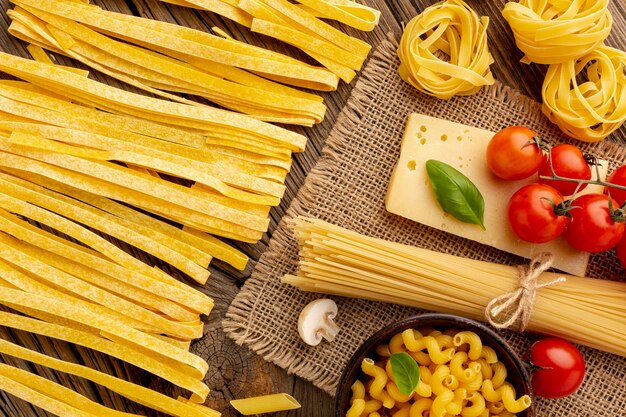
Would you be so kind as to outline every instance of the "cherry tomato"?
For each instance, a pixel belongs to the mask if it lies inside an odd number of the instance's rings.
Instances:
[[[535,143],[535,133],[531,130],[522,126],[512,126],[504,129],[495,134],[488,144],[486,152],[488,166],[494,174],[500,178],[507,180],[517,180],[529,177],[537,172],[543,160],[543,153],[539,146]]]
[[[508,219],[513,232],[522,240],[535,243],[544,243],[555,239],[562,234],[567,222],[564,208],[562,208],[563,198],[559,192],[550,186],[543,184],[534,183],[525,186],[518,190],[511,198],[508,205]]]
[[[572,203],[566,228],[563,235],[566,241],[573,247],[578,250],[590,252],[598,252],[609,250],[619,242],[623,235],[625,226],[624,222],[614,219],[609,207],[609,197],[604,194],[586,194],[574,199]],[[612,204],[613,209],[618,208],[617,204],[613,199]]]
[[[626,233],[621,240],[616,246],[615,249],[618,259],[624,268],[626,269]]]
[[[545,338],[533,344],[530,351],[530,361],[533,368],[531,382],[534,392],[539,396],[547,398],[560,398],[573,393],[579,388],[583,381],[585,373],[585,365],[583,357],[577,348],[565,340],[557,338]]]
[[[626,165],[622,165],[608,177],[607,181],[611,183],[623,186],[626,186]],[[605,193],[610,192],[611,197],[621,206],[626,202],[626,190],[621,190],[613,188],[605,187]]]
[[[561,144],[550,148],[550,156],[554,170],[556,175],[567,178],[587,180],[591,179],[591,170],[582,152],[578,147],[567,144]],[[577,186],[577,183],[558,180],[547,180],[539,178],[539,182],[547,184],[555,188],[565,196],[569,196],[573,194]],[[552,174],[550,167],[550,163],[546,155],[539,170],[539,176],[551,176]],[[587,184],[583,184],[579,189],[579,191],[585,188]]]

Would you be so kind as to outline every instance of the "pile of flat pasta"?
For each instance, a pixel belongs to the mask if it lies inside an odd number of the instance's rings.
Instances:
[[[314,59],[348,84],[360,69],[370,50],[370,45],[341,31],[325,22],[321,19],[337,21],[359,30],[370,31],[377,26],[380,16],[379,11],[351,0],[298,0],[294,3],[284,0],[162,0],[169,3],[211,11],[233,20],[249,28],[254,32],[269,36],[298,48]]]
[[[612,19],[608,6],[609,0],[584,0],[569,2],[554,0],[537,1],[531,0],[507,3],[502,13],[512,28],[517,46],[526,54],[521,62],[550,64],[542,87],[543,113],[568,136],[587,142],[597,142],[608,136],[626,121],[626,53],[603,44],[612,27]]]
[[[528,63],[554,64],[577,59],[586,54],[604,41],[609,34],[612,26],[612,17],[608,9],[609,0],[585,0],[571,1],[549,0],[522,0],[518,2],[508,2],[501,13],[511,27],[518,47],[525,55],[522,61]]]
[[[517,290],[519,283],[517,267],[463,258],[368,237],[317,219],[299,217],[292,220],[292,226],[301,247],[299,269],[296,275],[286,275],[281,280],[303,290],[400,304],[440,312],[456,314],[478,320],[485,320],[485,308],[492,299]],[[622,319],[626,314],[626,283],[565,275],[567,281],[538,289],[527,330],[561,337],[574,342],[626,357],[626,322]],[[554,273],[545,272],[539,278],[540,282],[549,282],[560,276]]]
[[[464,417],[493,416],[509,417],[530,407],[531,399],[527,394],[516,398],[515,388],[507,380],[507,370],[493,349],[484,345],[476,333],[468,331],[424,329],[408,329],[393,336],[387,344],[377,346],[376,352],[380,358],[376,361],[370,358],[364,358],[360,367],[365,379],[355,381],[352,387],[351,406],[346,413],[346,417],[379,417],[384,410],[392,415],[418,417],[426,416],[439,417],[460,415]],[[414,391],[409,396],[399,391],[394,376],[390,355],[404,351],[418,363],[420,371],[420,379]]]
[[[86,71],[56,65],[41,56],[42,49],[29,47],[40,62],[0,53],[0,70],[26,81],[0,80],[0,308],[0,326],[26,331],[87,347],[139,367],[185,390],[189,397],[176,399],[90,368],[50,357],[0,338],[0,353],[87,379],[136,402],[176,417],[219,416],[218,412],[202,405],[210,389],[202,382],[209,368],[205,360],[188,351],[191,341],[204,335],[201,315],[208,315],[214,305],[211,298],[153,265],[150,256],[202,285],[209,279],[208,265],[215,257],[241,270],[246,267],[247,257],[215,236],[256,243],[267,229],[269,208],[279,204],[293,153],[304,150],[306,137],[235,112],[205,106],[199,107],[131,93],[89,79]],[[56,414],[81,416],[130,415],[106,408],[47,379],[7,365],[0,365],[0,386],[8,392]]]
[[[72,57],[97,70],[161,97],[196,106],[203,105],[171,93],[183,93],[203,97],[226,108],[248,114],[260,120],[310,126],[323,120],[325,107],[320,96],[298,90],[280,83],[327,91],[334,90],[338,82],[337,76],[324,68],[309,65],[293,58],[244,43],[173,24],[107,11],[95,6],[70,0],[45,1],[15,0],[16,8],[7,12],[13,20],[8,32],[19,38],[38,46]]]
[[[476,93],[482,86],[494,84],[494,80],[489,67],[493,60],[488,48],[487,37],[488,17],[479,17],[463,0],[445,0],[428,7],[420,14],[412,19],[406,26],[398,48],[398,56],[400,60],[399,73],[403,80],[423,92],[441,99],[448,99],[455,95],[470,95]]]
[[[575,61],[569,61],[549,66],[542,89],[543,102],[542,112],[565,133],[571,137],[590,142],[600,141],[619,128],[626,120],[626,52],[602,44]],[[581,76],[586,81],[580,82]]]

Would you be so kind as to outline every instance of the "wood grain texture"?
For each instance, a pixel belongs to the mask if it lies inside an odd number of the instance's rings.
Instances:
[[[327,135],[350,94],[351,86],[342,84],[336,92],[324,94],[328,110],[324,121],[311,129],[294,128],[308,136],[309,142],[304,153],[296,155],[292,170],[287,179],[287,190],[282,203],[271,211],[270,230],[257,245],[235,244],[252,258],[247,270],[240,273],[216,261],[211,267],[212,278],[202,290],[215,299],[215,309],[205,321],[205,332],[209,337],[191,346],[193,351],[203,356],[210,363],[206,381],[212,390],[206,403],[222,411],[224,416],[238,415],[228,404],[230,399],[277,392],[291,392],[303,405],[302,409],[278,414],[279,417],[292,416],[322,417],[332,415],[333,399],[310,384],[292,376],[223,336],[221,321],[229,304],[265,249],[273,231],[319,156]],[[506,0],[469,0],[470,5],[480,13],[490,17],[489,46],[495,61],[491,68],[497,79],[535,99],[540,101],[540,90],[546,67],[541,65],[525,65],[518,63],[522,55],[516,48],[510,29],[499,13]],[[225,30],[236,38],[307,60],[303,53],[265,37],[253,34],[244,27],[210,13],[180,7],[153,0],[98,0],[94,2],[106,9],[175,23],[207,31],[215,25]],[[148,386],[169,391],[171,386],[119,361],[69,344],[37,337],[24,333],[0,329],[0,337],[12,339],[23,345],[44,351],[53,356],[99,368]],[[366,3],[382,11],[380,26],[371,33],[361,33],[346,27],[346,32],[370,42],[374,47],[391,32],[399,37],[403,25],[424,8],[435,1],[383,0],[362,0]],[[85,381],[4,357],[6,363],[34,370],[49,378],[60,382],[108,406],[147,415],[158,415]],[[6,28],[11,23],[5,11],[11,7],[9,0],[0,0],[0,50],[22,56],[28,56],[24,44],[9,35]],[[0,391],[0,416],[13,417],[48,416],[48,414]],[[613,0],[611,6],[615,24],[607,44],[626,50],[626,1]],[[92,71],[93,78],[121,87],[121,83]],[[624,127],[613,135],[616,140],[626,142],[626,133]],[[61,57],[59,62],[75,65],[71,60]]]

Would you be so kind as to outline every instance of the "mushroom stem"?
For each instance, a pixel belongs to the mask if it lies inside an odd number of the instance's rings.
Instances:
[[[318,334],[328,341],[328,342],[332,342],[335,338],[340,329],[338,325],[332,320],[332,318],[327,315],[324,321],[324,326],[318,330]]]

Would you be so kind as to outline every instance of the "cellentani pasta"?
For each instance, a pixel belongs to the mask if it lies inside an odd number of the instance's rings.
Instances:
[[[297,275],[287,275],[281,280],[303,290],[400,304],[440,312],[460,315],[477,320],[485,320],[485,307],[495,298],[519,289],[518,271],[516,267],[469,259],[365,236],[317,219],[300,217],[291,221],[301,248]],[[538,289],[528,324],[527,330],[564,338],[574,342],[626,357],[626,322],[622,319],[626,314],[626,283],[565,275],[566,281]],[[563,275],[544,271],[539,279],[542,284]]]
[[[376,352],[379,356],[376,361],[370,358],[363,359],[361,366],[363,378],[355,381],[352,387],[351,405],[345,417],[357,417],[362,416],[377,417],[383,414],[401,417],[440,417],[452,415],[466,417],[499,416],[511,416],[530,407],[532,399],[527,395],[517,396],[514,387],[506,381],[507,371],[503,363],[499,361],[493,349],[483,345],[479,335],[470,331],[447,330],[443,333],[434,329],[408,329],[393,336],[387,345],[378,346]],[[398,390],[390,363],[391,353],[407,352],[419,365],[421,377],[418,385],[410,395],[405,395]]]
[[[422,13],[411,20],[406,27],[400,42],[398,53],[400,61],[399,73],[403,80],[425,93],[445,100],[455,95],[470,95],[476,93],[482,86],[494,84],[494,79],[488,66],[494,61],[487,46],[487,28],[489,20],[486,16],[480,17],[462,0],[445,0],[426,8]]]

